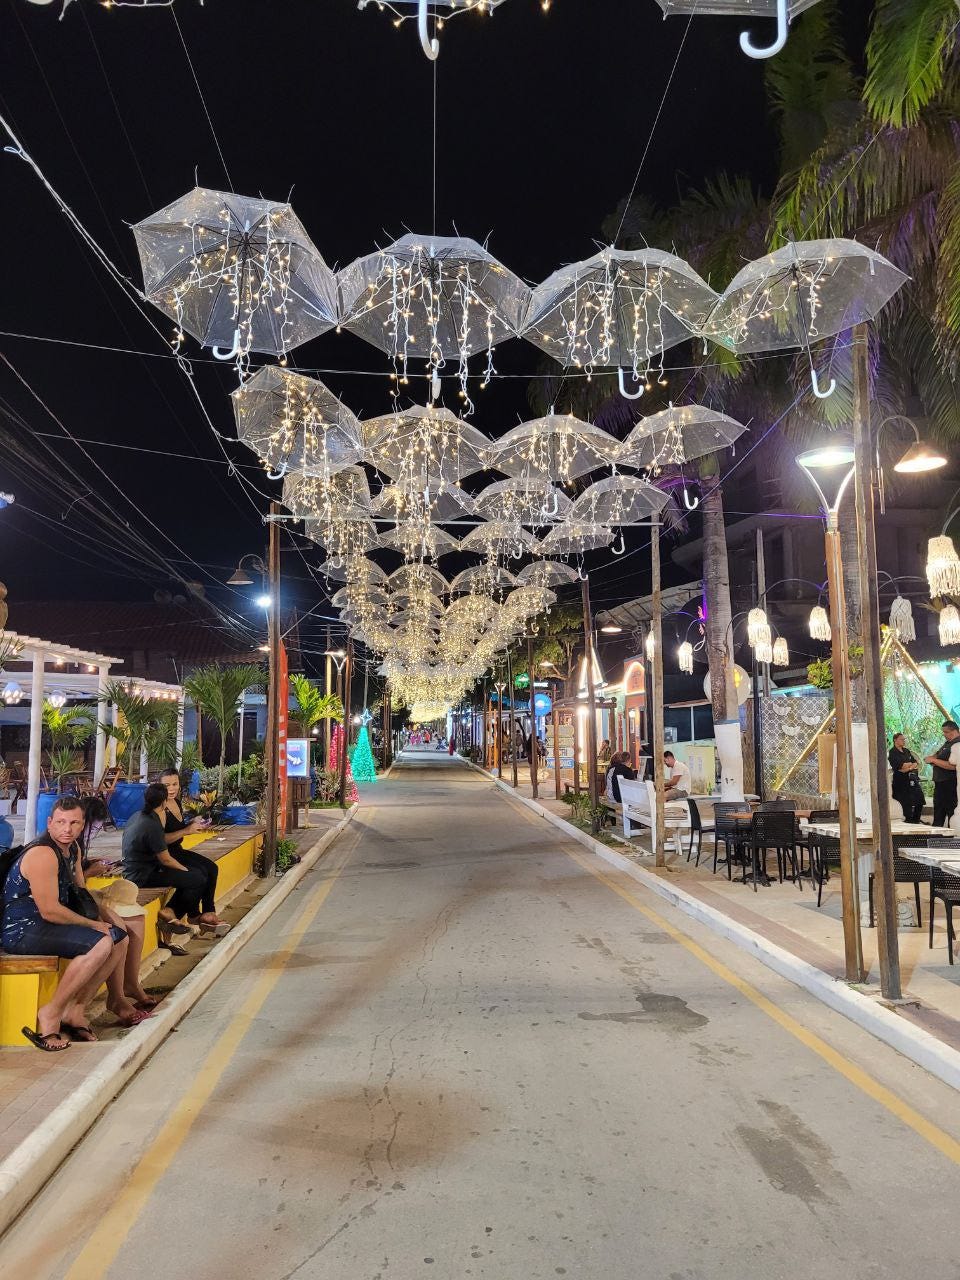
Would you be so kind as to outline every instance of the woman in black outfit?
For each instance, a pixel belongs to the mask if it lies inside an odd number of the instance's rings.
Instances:
[[[888,757],[889,763],[893,772],[892,783],[892,797],[901,805],[905,822],[919,823],[925,800],[918,777],[919,763],[911,751],[906,747],[905,738],[902,733],[896,733]]]
[[[204,829],[210,825],[209,820],[195,819],[189,822],[185,820],[180,800],[181,783],[178,770],[172,768],[161,771],[160,782],[167,791],[165,826],[165,833],[169,852],[180,864],[203,875],[204,881],[200,899],[201,914],[188,918],[190,923],[199,927],[202,931],[221,934],[229,930],[229,925],[218,917],[215,904],[218,869],[217,863],[194,850],[185,849],[182,843],[183,837]]]

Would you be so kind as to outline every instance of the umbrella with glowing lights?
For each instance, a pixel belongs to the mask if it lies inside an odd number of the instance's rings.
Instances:
[[[493,443],[488,455],[491,467],[508,475],[539,478],[565,483],[611,464],[620,442],[600,428],[569,415],[550,414],[544,417],[515,427]]]
[[[622,442],[616,461],[621,466],[661,468],[694,460],[733,444],[746,430],[744,425],[722,413],[697,405],[671,406],[667,409],[641,419]]]
[[[750,32],[741,33],[740,42],[743,52],[755,59],[769,58],[779,52],[785,45],[790,21],[798,14],[816,4],[819,0],[656,0],[666,16],[673,14],[739,16],[769,18],[775,18],[777,22],[776,39],[768,46],[757,46]]]
[[[267,466],[281,474],[286,471],[325,477],[358,462],[361,456],[360,425],[354,414],[319,381],[277,366],[265,366],[231,394],[239,440],[257,453]]]
[[[177,322],[177,342],[185,330],[222,360],[243,357],[253,350],[280,356],[335,326],[338,318],[336,280],[289,204],[248,197],[198,187],[132,227],[142,267],[145,297]]]

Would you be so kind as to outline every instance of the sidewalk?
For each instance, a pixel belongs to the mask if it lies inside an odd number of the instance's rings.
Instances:
[[[62,1054],[43,1054],[31,1046],[0,1048],[0,1165],[61,1103],[65,1102],[102,1063],[119,1042],[153,1027],[153,1019],[131,1029],[117,1028],[110,1013],[94,1005],[92,1023],[101,1039],[95,1044],[76,1043]],[[159,953],[168,957],[145,980],[150,991],[169,993],[226,939],[196,938],[190,942],[190,956],[183,958],[172,957],[162,949]],[[301,853],[306,853],[344,818],[340,809],[309,810],[309,826],[291,834]],[[272,879],[254,881],[223,909],[223,917],[235,926],[278,883]],[[92,853],[119,852],[120,832],[107,831],[96,839]]]
[[[691,896],[832,978],[843,980],[844,958],[839,874],[824,883],[822,906],[817,910],[815,887],[811,892],[809,880],[804,880],[802,891],[789,882],[753,890],[751,885],[727,880],[723,865],[712,875],[713,843],[706,833],[700,868],[678,859],[669,847],[667,869],[657,869],[653,862],[649,833],[636,834],[627,842],[621,827],[607,827],[604,838],[612,849]],[[941,903],[935,917],[934,948],[928,949],[928,891],[922,887],[923,927],[901,925],[898,934],[905,1004],[896,1007],[897,1015],[924,1029],[954,1049],[960,1050],[960,962],[951,967],[947,959],[946,923]],[[862,935],[867,987],[874,996],[880,994],[876,929],[869,929],[865,884],[860,886],[863,899]],[[571,818],[570,806],[556,799],[553,775],[540,780],[538,802],[547,811],[569,822]],[[517,794],[529,800],[532,794],[528,768],[519,763]],[[913,909],[914,903],[912,885],[897,885],[898,896]],[[511,784],[509,768],[502,773],[504,782]]]

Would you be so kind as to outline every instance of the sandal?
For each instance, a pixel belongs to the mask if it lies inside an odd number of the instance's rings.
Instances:
[[[39,1049],[45,1052],[55,1053],[63,1051],[70,1046],[69,1042],[62,1044],[50,1044],[50,1040],[57,1040],[61,1038],[60,1033],[56,1032],[42,1034],[25,1027],[21,1027],[22,1034]]]
[[[138,1008],[134,1012],[123,1017],[117,1016],[117,1020],[114,1025],[122,1027],[135,1027],[144,1021],[153,1017],[154,1013]]]
[[[61,1029],[73,1042],[90,1043],[98,1041],[98,1037],[89,1025],[77,1025],[61,1022]]]
[[[160,932],[172,935],[193,935],[193,927],[181,924],[179,921],[163,917],[159,917],[157,927]]]

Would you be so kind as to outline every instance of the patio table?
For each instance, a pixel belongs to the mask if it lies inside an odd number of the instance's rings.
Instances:
[[[929,826],[896,820],[890,823],[891,835],[898,836],[915,835],[919,838],[925,839],[931,836],[958,837],[958,833],[949,828]],[[838,823],[807,824],[807,830],[839,839],[840,828]],[[855,834],[858,842],[873,841],[872,825],[868,823],[856,823]]]
[[[929,848],[918,846],[909,846],[898,849],[898,856],[935,868],[946,870],[951,874],[960,875],[960,849]]]

